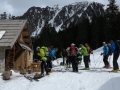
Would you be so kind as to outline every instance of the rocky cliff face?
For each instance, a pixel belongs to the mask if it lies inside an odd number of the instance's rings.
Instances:
[[[31,36],[33,36],[33,37],[38,34],[39,34],[42,28],[43,26],[44,28],[45,23],[49,23],[51,26],[55,27],[56,31],[63,30],[68,27],[69,27],[69,26],[71,22],[75,22],[75,24],[79,24],[84,18],[88,18],[90,23],[92,19],[92,17],[97,16],[104,15],[104,5],[100,4],[101,3],[91,2],[93,3],[85,2],[75,2],[77,3],[70,4],[63,7],[61,7],[58,5],[56,5],[52,7],[47,6],[46,8],[37,7],[33,7],[29,8],[27,12],[22,16],[21,17],[21,18],[25,18],[28,19],[28,24],[29,22]]]

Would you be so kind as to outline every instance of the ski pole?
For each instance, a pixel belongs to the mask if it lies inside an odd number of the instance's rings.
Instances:
[[[96,65],[101,56],[102,55],[100,55],[95,64],[94,67],[94,69]]]
[[[94,64],[95,64],[95,60],[94,55],[93,53]]]
[[[103,59],[103,57],[99,63],[98,67],[99,67]],[[101,69],[100,68],[100,70],[101,70]]]
[[[60,68],[61,72],[62,70],[61,65],[58,64],[60,63],[56,60],[57,63]]]
[[[109,60],[109,64],[110,66],[111,55],[110,56]]]

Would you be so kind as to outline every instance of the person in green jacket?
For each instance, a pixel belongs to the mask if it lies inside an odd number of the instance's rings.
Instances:
[[[44,51],[45,47],[43,46],[40,48],[38,48],[38,53],[37,54],[41,59],[42,63],[41,61],[41,76],[44,76],[44,68],[46,72],[46,76],[47,75],[51,74],[48,72],[47,63],[46,65],[47,57],[45,55],[45,49]]]
[[[84,46],[82,45],[84,44],[80,44],[79,47],[82,49],[81,52],[82,53],[85,66],[84,70],[89,70],[89,54],[86,47]]]
[[[77,63],[80,64],[82,63],[82,55],[81,48],[78,49],[77,58]]]

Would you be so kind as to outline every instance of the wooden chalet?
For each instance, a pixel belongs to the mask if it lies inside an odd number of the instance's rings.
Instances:
[[[32,43],[29,32],[28,27],[27,20],[0,20],[0,72],[7,71],[12,69],[14,70],[18,70],[22,68],[26,68],[30,67],[31,63],[33,63],[33,56]]]

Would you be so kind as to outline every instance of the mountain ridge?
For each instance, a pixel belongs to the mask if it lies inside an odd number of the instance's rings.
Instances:
[[[45,23],[47,23],[51,25],[51,27],[55,27],[56,31],[59,32],[60,30],[64,30],[64,29],[68,28],[71,22],[75,22],[76,25],[82,22],[84,18],[88,18],[89,20],[89,22],[91,22],[93,17],[95,16],[97,17],[103,15],[104,15],[104,5],[100,3],[94,2],[89,2],[86,1],[82,2],[77,2],[66,5],[62,7],[58,5],[59,4],[53,6],[53,7],[46,6],[45,8],[37,7],[31,7],[25,12],[21,18],[26,18],[28,21],[29,26],[31,35],[33,37],[39,34],[40,33],[42,28],[44,27]]]

